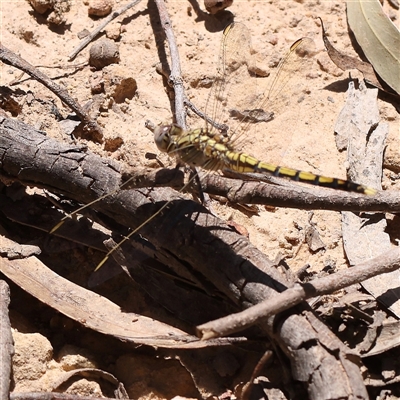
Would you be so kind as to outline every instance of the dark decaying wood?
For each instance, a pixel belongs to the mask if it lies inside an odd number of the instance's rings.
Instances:
[[[182,198],[170,189],[123,190],[96,203],[93,208],[101,211],[125,226],[135,227],[153,214],[164,201],[175,199],[163,214],[141,229],[141,234],[150,240],[156,249],[167,251],[171,257],[179,259],[193,272],[207,281],[241,309],[251,306],[284,290],[290,285],[274,267],[271,261],[231,228],[209,213],[203,207]],[[59,143],[23,123],[4,118],[0,122],[0,172],[4,180],[18,180],[26,185],[42,187],[83,203],[87,203],[117,188],[122,183],[118,165],[114,162],[94,155],[77,147]],[[303,385],[311,399],[346,398],[367,398],[367,393],[361,376],[359,356],[350,350],[313,314],[308,305],[304,303],[282,314],[268,319],[261,326],[268,336],[279,345],[290,361],[293,379]]]

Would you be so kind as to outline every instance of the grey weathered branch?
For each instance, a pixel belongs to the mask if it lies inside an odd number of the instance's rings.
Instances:
[[[169,82],[174,89],[175,97],[175,115],[177,124],[184,129],[186,129],[186,114],[184,106],[184,97],[185,99],[183,81],[181,71],[179,53],[172,27],[171,21],[169,17],[167,9],[163,0],[156,0],[155,2],[159,13],[161,24],[163,28],[169,45],[171,60],[171,73],[169,77]]]

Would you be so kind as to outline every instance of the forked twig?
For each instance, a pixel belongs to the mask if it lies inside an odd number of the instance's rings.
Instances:
[[[339,271],[334,274],[305,283],[298,283],[293,287],[246,310],[204,324],[197,327],[198,336],[204,339],[208,339],[232,334],[241,331],[270,317],[288,309],[310,298],[332,293],[343,288],[362,282],[372,277],[393,271],[400,268],[400,248],[398,247],[390,251],[373,259],[351,268]]]

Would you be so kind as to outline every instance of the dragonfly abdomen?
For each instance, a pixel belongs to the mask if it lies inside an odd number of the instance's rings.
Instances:
[[[266,173],[278,177],[288,178],[294,181],[301,182],[326,187],[371,195],[375,194],[376,190],[366,186],[351,181],[328,177],[290,168],[278,166],[261,161],[245,153],[235,152],[231,151],[226,153],[227,167],[238,172],[244,173],[249,172],[257,172]]]

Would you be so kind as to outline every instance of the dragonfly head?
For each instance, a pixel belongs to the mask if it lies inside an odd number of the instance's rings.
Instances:
[[[153,134],[154,132],[154,139],[157,146],[160,151],[167,152],[169,146],[171,142],[171,133],[172,125],[162,125],[155,128]]]
[[[176,139],[181,136],[184,131],[178,125],[174,124],[168,125],[161,125],[157,127],[153,130],[155,142],[159,150],[168,153],[173,150]]]

